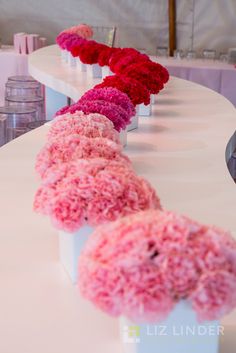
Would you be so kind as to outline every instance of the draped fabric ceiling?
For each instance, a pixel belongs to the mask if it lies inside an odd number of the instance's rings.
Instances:
[[[125,46],[132,46],[138,48],[143,48],[154,54],[157,46],[168,46],[168,0],[162,0],[69,0],[65,1],[59,0],[42,0],[38,1],[32,0],[0,0],[0,36],[4,43],[11,43],[13,32],[30,32],[39,33],[49,39],[49,43],[53,43],[56,35],[59,31],[67,27],[78,23],[85,22],[97,26],[105,26],[114,25],[118,27],[118,32],[116,45]],[[177,0],[177,44],[179,49],[191,49],[200,50],[204,48],[215,49],[219,51],[224,51],[231,47],[236,47],[236,0]]]

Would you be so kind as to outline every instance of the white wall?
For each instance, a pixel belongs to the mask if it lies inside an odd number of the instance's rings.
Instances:
[[[85,22],[94,25],[116,25],[118,29],[118,36],[116,45],[146,48],[150,52],[155,52],[156,46],[168,45],[168,0],[69,0],[65,1],[59,0],[0,0],[0,35],[4,43],[12,43],[12,33],[22,31],[39,33],[49,39],[49,43],[53,43],[57,33],[64,28],[78,23]],[[230,47],[236,47],[236,0],[177,0],[177,19],[178,47],[184,49],[194,48],[198,50],[205,48],[212,48],[222,51],[226,50]]]

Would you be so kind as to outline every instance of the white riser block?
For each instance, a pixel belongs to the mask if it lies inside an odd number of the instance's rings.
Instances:
[[[151,94],[150,98],[150,102],[151,104],[155,104],[155,95],[153,94]]]
[[[71,67],[76,67],[77,63],[76,62],[76,58],[71,55],[73,54],[69,53],[68,56],[68,63],[70,66]]]
[[[62,107],[67,105],[67,97],[63,94],[56,91],[46,86],[45,87],[45,100],[46,114],[46,118],[47,120],[51,120],[54,116],[57,111]]]
[[[121,339],[123,343],[123,353],[217,353],[219,345],[219,336],[223,330],[218,321],[205,322],[199,324],[196,319],[196,315],[189,305],[186,301],[179,302],[166,320],[155,325],[151,324],[142,324],[140,325],[133,323],[125,318],[121,317],[120,320]]]
[[[87,65],[81,62],[82,61],[78,58],[76,58],[76,66],[78,70],[78,71],[82,72],[86,72],[87,68]]]
[[[65,269],[71,280],[74,285],[78,279],[78,260],[81,252],[90,235],[93,233],[94,228],[88,226],[84,226],[79,229],[79,231],[75,233],[69,233],[62,231],[59,232],[59,251],[60,261]]]
[[[138,107],[138,115],[141,116],[150,116],[152,112],[152,111],[151,107],[152,108],[151,104],[147,105],[147,106],[143,104],[140,104]]]
[[[109,66],[103,66],[102,69],[102,77],[103,79],[108,76],[114,75],[114,73],[110,70]]]
[[[125,147],[127,144],[127,127],[125,130],[121,130],[119,134],[120,137],[120,141],[123,147]]]
[[[61,60],[65,62],[69,61],[68,60],[68,53],[70,53],[66,50],[62,50],[61,48]]]
[[[131,123],[127,126],[127,130],[128,132],[138,128],[139,118],[138,114],[137,116],[136,114],[133,118],[132,116]]]
[[[97,64],[93,64],[91,65],[87,65],[87,75],[92,78],[101,78],[102,76],[102,68]]]

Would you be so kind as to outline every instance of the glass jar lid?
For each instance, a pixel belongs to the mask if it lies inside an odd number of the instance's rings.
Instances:
[[[7,87],[14,88],[39,88],[40,86],[41,85],[37,82],[25,82],[21,81],[23,82],[17,81],[6,81],[8,82],[4,85]]]
[[[14,106],[4,106],[0,107],[0,114],[7,114],[5,115],[14,114],[26,114],[35,113],[36,111],[37,110],[33,107],[26,107],[16,106],[12,105]]]
[[[37,82],[32,76],[22,75],[18,75],[16,76],[12,76],[8,77],[9,82],[10,81],[25,82]]]
[[[10,102],[14,102],[23,103],[25,102],[30,103],[42,102],[43,101],[43,97],[38,96],[26,95],[23,96],[19,95],[10,95],[12,96],[7,96],[5,99]]]

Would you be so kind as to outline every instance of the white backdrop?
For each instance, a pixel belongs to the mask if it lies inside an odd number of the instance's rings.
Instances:
[[[49,0],[0,0],[0,36],[4,43],[12,43],[12,33],[22,31],[39,33],[49,39],[49,43],[53,43],[56,35],[62,29],[77,23],[86,22],[93,25],[115,25],[119,28],[116,45],[125,46],[130,46],[147,49],[150,53],[154,53],[157,46],[168,45],[168,0],[162,0]],[[177,30],[178,48],[201,50],[205,48],[213,48],[223,52],[230,47],[236,47],[236,0],[177,0]]]

